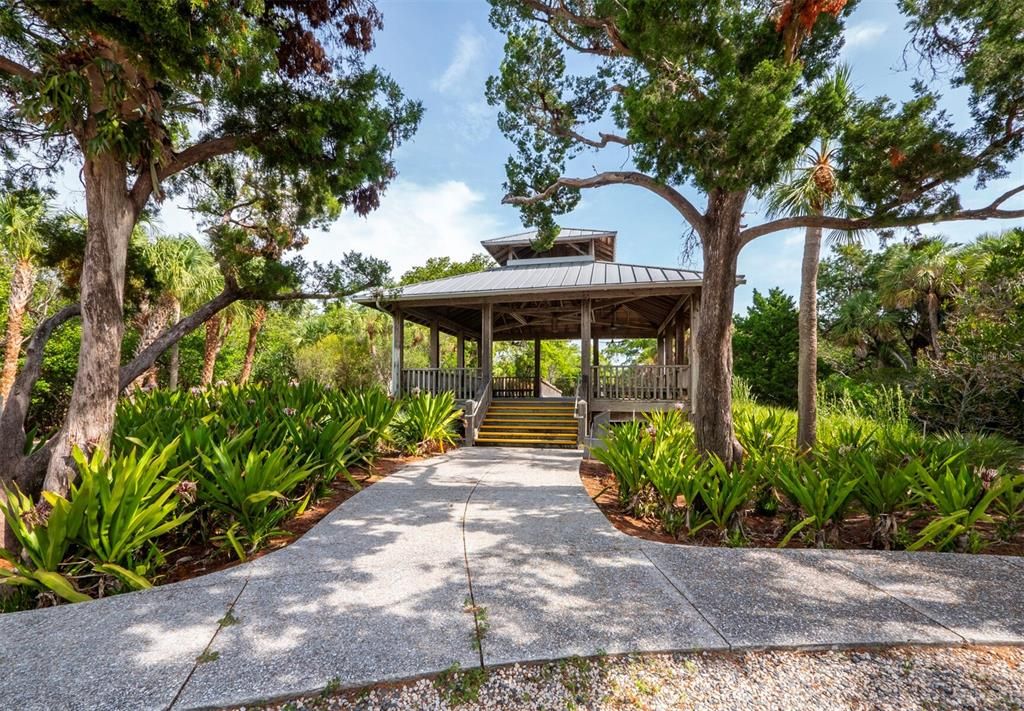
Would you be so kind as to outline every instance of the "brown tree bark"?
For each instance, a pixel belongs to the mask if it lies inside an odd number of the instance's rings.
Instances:
[[[140,334],[134,355],[136,358],[157,339],[167,326],[171,311],[171,306],[167,299],[163,297],[154,305],[147,301],[140,305],[140,312],[137,324]],[[131,384],[132,387],[156,388],[158,375],[155,362]]]
[[[261,304],[256,309],[253,314],[249,329],[249,334],[247,347],[239,380],[239,385],[245,385],[248,381],[251,375],[257,343],[258,337],[267,317],[266,307]]]
[[[701,318],[696,340],[700,373],[695,394],[697,404],[694,420],[697,445],[702,452],[714,453],[728,466],[740,465],[744,454],[733,432],[732,400],[731,335],[737,262],[741,246],[740,225],[746,193],[742,191],[728,192],[716,190],[709,195],[703,244],[704,278],[701,295]]]
[[[816,447],[817,423],[817,283],[822,233],[820,226],[806,228],[801,271],[801,283],[798,321],[799,343],[798,366],[798,422],[797,445],[799,451],[809,451]]]
[[[119,368],[124,327],[123,306],[126,255],[131,233],[138,217],[137,209],[126,189],[127,172],[124,162],[108,153],[86,159],[83,171],[88,222],[81,280],[82,334],[77,373],[64,423],[56,438],[43,485],[44,489],[65,494],[74,475],[74,464],[71,454],[76,446],[89,455],[98,448],[107,448],[111,437],[119,388]]]
[[[168,371],[168,389],[173,390],[178,389],[180,366],[180,349],[177,339],[170,348]],[[170,322],[175,325],[181,318],[181,306],[180,301],[176,298],[172,297]]]
[[[32,293],[35,277],[35,269],[30,259],[18,259],[15,264],[11,277],[3,365],[0,374],[0,403],[6,401],[16,376],[22,341],[22,334],[24,319]]]
[[[929,324],[931,346],[935,359],[942,359],[942,351],[939,342],[939,332],[940,328],[939,321],[939,297],[934,291],[930,291],[927,295],[927,305]]]
[[[205,329],[206,329],[204,344],[204,357],[201,375],[201,385],[208,388],[213,381],[216,359],[230,331],[232,320],[231,316],[223,317],[218,313],[206,321]]]

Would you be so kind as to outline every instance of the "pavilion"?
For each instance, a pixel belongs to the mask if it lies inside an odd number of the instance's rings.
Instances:
[[[536,434],[543,428],[518,426],[534,434],[511,434],[512,441],[485,437],[487,411],[499,408],[498,401],[516,401],[517,410],[505,404],[503,412],[530,412],[559,398],[542,398],[540,342],[545,339],[572,339],[590,347],[581,347],[580,374],[575,394],[561,399],[563,411],[571,409],[576,435],[555,444],[582,444],[595,422],[635,412],[678,407],[691,411],[697,406],[692,400],[698,367],[692,335],[700,325],[701,273],[685,269],[616,263],[616,231],[562,228],[550,249],[540,254],[533,248],[537,233],[527,232],[486,240],[481,243],[498,264],[492,269],[385,290],[365,291],[353,297],[356,302],[389,313],[393,318],[392,390],[395,397],[414,391],[453,391],[464,407],[467,443],[510,444],[518,437],[530,444],[544,443]],[[533,379],[494,378],[492,356],[494,341],[534,341]],[[623,338],[657,338],[657,363],[648,365],[600,364],[600,340]],[[404,368],[404,322],[418,323],[430,329],[428,369]],[[457,338],[457,363],[455,368],[440,368],[440,336],[443,332]],[[466,362],[466,341],[477,342],[477,362],[469,367]]]

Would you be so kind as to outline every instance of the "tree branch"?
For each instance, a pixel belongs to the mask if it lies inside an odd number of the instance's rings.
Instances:
[[[517,196],[509,195],[502,199],[502,204],[522,206],[534,204],[550,198],[561,188],[585,189],[601,187],[615,184],[634,185],[648,189],[663,198],[676,208],[699,235],[703,235],[705,228],[705,217],[691,202],[675,189],[662,183],[647,175],[636,171],[606,171],[587,178],[576,178],[562,177],[542,191],[529,196]]]
[[[37,78],[38,74],[26,66],[19,63],[5,56],[0,56],[0,72],[26,79],[32,79]]]
[[[621,34],[611,18],[606,18],[576,14],[568,9],[563,0],[556,0],[552,3],[541,0],[521,0],[522,4],[546,17],[545,23],[552,27],[552,20],[558,19],[580,27],[591,29],[603,30],[615,51],[609,52],[603,56],[630,56],[632,51],[622,42]],[[567,42],[571,48],[596,54],[603,54],[596,48],[590,51],[576,47],[573,43]],[[565,41],[564,34],[555,30],[555,34]]]
[[[776,232],[795,228],[818,227],[851,232],[862,230],[912,226],[931,223],[976,220],[1024,218],[1024,209],[1008,210],[1000,208],[1006,201],[1024,192],[1024,184],[1002,194],[985,207],[957,211],[950,213],[931,213],[916,215],[882,215],[857,219],[823,216],[797,216],[779,219],[751,227],[741,231],[740,236],[741,244],[745,245],[757,237]]]
[[[33,388],[40,375],[44,349],[54,330],[70,319],[80,315],[81,309],[79,304],[72,304],[61,309],[38,326],[30,339],[26,352],[24,364],[16,378],[0,415],[0,478],[15,478],[14,473],[23,457],[26,442],[25,421]]]
[[[175,153],[172,159],[158,166],[155,171],[144,170],[140,171],[130,194],[137,211],[141,211],[156,186],[169,177],[209,159],[234,152],[244,144],[256,140],[257,133],[245,136],[228,135],[210,139],[194,144],[179,153]],[[154,185],[154,175],[156,180]]]
[[[307,292],[299,291],[270,295],[260,294],[235,287],[230,285],[212,299],[201,306],[197,310],[181,319],[164,332],[130,362],[122,366],[119,371],[119,389],[123,390],[154,365],[158,358],[182,338],[196,329],[222,310],[236,301],[255,300],[270,302],[343,298],[369,287],[372,283],[363,284],[340,291],[326,292]]]
[[[244,296],[243,292],[229,287],[190,314],[184,317],[164,332],[142,351],[130,362],[122,366],[119,371],[119,389],[123,390],[155,364],[159,357],[182,338],[200,326],[217,313],[236,301],[241,300]]]

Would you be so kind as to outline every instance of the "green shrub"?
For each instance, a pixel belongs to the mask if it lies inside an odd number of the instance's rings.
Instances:
[[[601,439],[601,446],[594,450],[594,457],[607,466],[615,476],[618,488],[619,504],[628,511],[634,511],[644,490],[648,484],[646,464],[653,446],[653,439],[649,436],[646,425],[640,421],[629,421],[612,426]]]
[[[377,387],[342,393],[338,399],[335,409],[336,416],[348,418],[358,418],[362,423],[359,433],[361,444],[360,456],[365,461],[369,461],[376,452],[381,443],[387,441],[390,435],[389,429],[399,411],[401,403],[391,398],[383,389]]]
[[[184,468],[168,469],[168,463],[174,457],[177,441],[159,449],[156,443],[138,455],[135,449],[121,457],[109,457],[99,452],[87,459],[79,450],[74,452],[80,478],[71,485],[70,500],[76,504],[84,499],[83,520],[74,538],[88,553],[94,571],[112,576],[131,589],[152,587],[148,578],[155,565],[163,561],[163,554],[155,542],[162,535],[178,527],[192,516],[191,512],[175,515],[180,495],[191,496],[191,486],[180,487],[180,476]]]
[[[72,603],[90,598],[83,590],[91,590],[101,597],[106,591],[105,576],[111,576],[130,589],[151,587],[149,575],[164,556],[155,542],[159,537],[179,526],[193,514],[175,514],[181,493],[190,491],[189,487],[181,487],[177,476],[181,470],[169,470],[167,464],[173,458],[177,443],[159,449],[155,444],[140,454],[135,450],[121,457],[110,457],[96,452],[90,460],[76,450],[74,454],[80,477],[72,486],[68,498],[43,491],[44,507],[36,506],[30,498],[16,490],[7,492],[7,500],[2,509],[25,555],[20,558],[0,549],[0,554],[14,566],[14,571],[0,570],[5,582],[51,592]],[[86,578],[94,581],[92,586],[85,586]]]
[[[405,399],[402,403],[402,409],[395,426],[400,440],[407,450],[412,453],[424,453],[438,450],[443,452],[446,447],[456,443],[455,425],[461,415],[461,410],[456,408],[454,394],[448,391],[437,395],[424,392]]]
[[[199,498],[202,504],[221,516],[222,533],[214,537],[215,541],[228,544],[239,559],[244,559],[263,545],[269,537],[283,533],[279,526],[283,520],[303,510],[310,497],[310,490],[297,497],[291,496],[314,472],[290,447],[283,445],[271,451],[250,449],[254,431],[250,429],[221,445],[214,445],[210,453],[202,455],[202,467],[197,470],[199,477]]]
[[[994,502],[995,509],[1001,517],[997,532],[1000,538],[1007,541],[1019,532],[1024,521],[1024,473],[1019,473],[1015,475],[1003,474],[1008,480],[1002,485],[1001,492]]]
[[[858,452],[849,461],[849,467],[858,477],[854,495],[871,518],[872,522],[872,538],[871,543],[873,547],[890,550],[897,539],[898,533],[898,515],[910,508],[916,500],[912,490],[912,484],[923,465],[916,459],[887,470],[878,467],[872,457],[863,452]]]
[[[45,506],[37,507],[32,499],[18,490],[5,490],[6,501],[0,502],[0,508],[22,550],[23,556],[16,556],[6,549],[0,549],[0,556],[11,565],[12,569],[0,567],[0,580],[9,585],[32,588],[41,592],[50,592],[69,602],[80,602],[91,598],[75,587],[70,578],[80,566],[65,566],[75,538],[84,520],[85,497],[73,503],[50,492],[43,492]]]
[[[805,458],[782,461],[777,479],[786,496],[800,509],[804,518],[791,528],[780,544],[780,548],[786,546],[794,535],[807,528],[814,534],[815,546],[824,547],[829,534],[841,524],[844,512],[858,483],[858,479],[849,469],[836,467],[827,472],[825,467],[816,467]]]
[[[920,533],[918,539],[909,546],[909,550],[917,550],[927,545],[934,545],[937,550],[977,551],[983,544],[977,536],[975,528],[980,523],[994,520],[987,510],[1012,482],[1012,478],[995,469],[974,468],[962,461],[959,454],[950,459],[936,464],[934,475],[924,467],[917,468],[911,486],[921,500],[933,507],[936,516]]]
[[[730,532],[735,536],[734,540],[742,540],[745,536],[742,517],[744,509],[750,500],[754,489],[758,482],[762,467],[767,465],[767,460],[762,460],[761,464],[753,464],[742,467],[727,468],[719,458],[712,454],[702,464],[707,474],[702,478],[701,497],[706,507],[709,517],[725,540]]]

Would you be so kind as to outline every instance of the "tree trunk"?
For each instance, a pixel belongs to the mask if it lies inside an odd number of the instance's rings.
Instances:
[[[126,190],[126,168],[117,158],[103,154],[86,160],[83,172],[88,223],[80,285],[81,297],[82,332],[77,372],[64,424],[57,435],[43,484],[46,490],[66,494],[75,471],[71,453],[76,446],[88,455],[98,448],[107,448],[111,437],[119,389],[119,372],[123,331],[123,298],[126,256],[131,233],[137,219],[135,207]]]
[[[245,385],[248,381],[251,374],[257,343],[258,336],[263,326],[267,316],[266,306],[258,305],[254,313],[250,323],[248,343],[243,365],[239,379],[239,385]]]
[[[934,291],[930,291],[927,296],[927,305],[929,322],[930,338],[933,354],[936,359],[941,359],[942,353],[939,343],[939,300],[938,296]]]
[[[0,403],[5,402],[8,397],[16,376],[22,340],[22,331],[25,314],[32,294],[35,272],[32,262],[28,259],[18,259],[15,264],[11,277],[3,366],[0,375]]]
[[[166,328],[170,310],[170,305],[165,298],[161,298],[154,306],[147,301],[140,306],[140,317],[138,321],[140,336],[134,355],[137,357],[156,340]],[[145,387],[151,389],[157,387],[157,368],[155,362],[131,384],[136,387]]]
[[[715,190],[709,195],[705,231],[702,237],[704,269],[704,280],[701,295],[701,320],[696,336],[699,373],[695,396],[698,405],[694,419],[697,445],[702,452],[715,453],[728,467],[742,463],[743,451],[734,435],[731,402],[732,371],[731,366],[731,331],[737,271],[737,260],[741,245],[739,235],[745,192],[724,192]]]
[[[168,386],[170,390],[175,390],[178,388],[180,364],[179,342],[175,341],[170,350],[168,372]],[[172,305],[171,323],[177,323],[181,318],[181,306],[180,302],[176,297],[172,297],[171,307]]]
[[[797,447],[799,451],[810,451],[816,446],[817,420],[817,285],[822,229],[813,227],[806,230],[802,262],[799,308],[798,415]]]
[[[210,386],[213,380],[216,358],[220,348],[220,334],[221,318],[219,314],[214,316],[205,323],[204,357],[200,384],[204,387]]]

